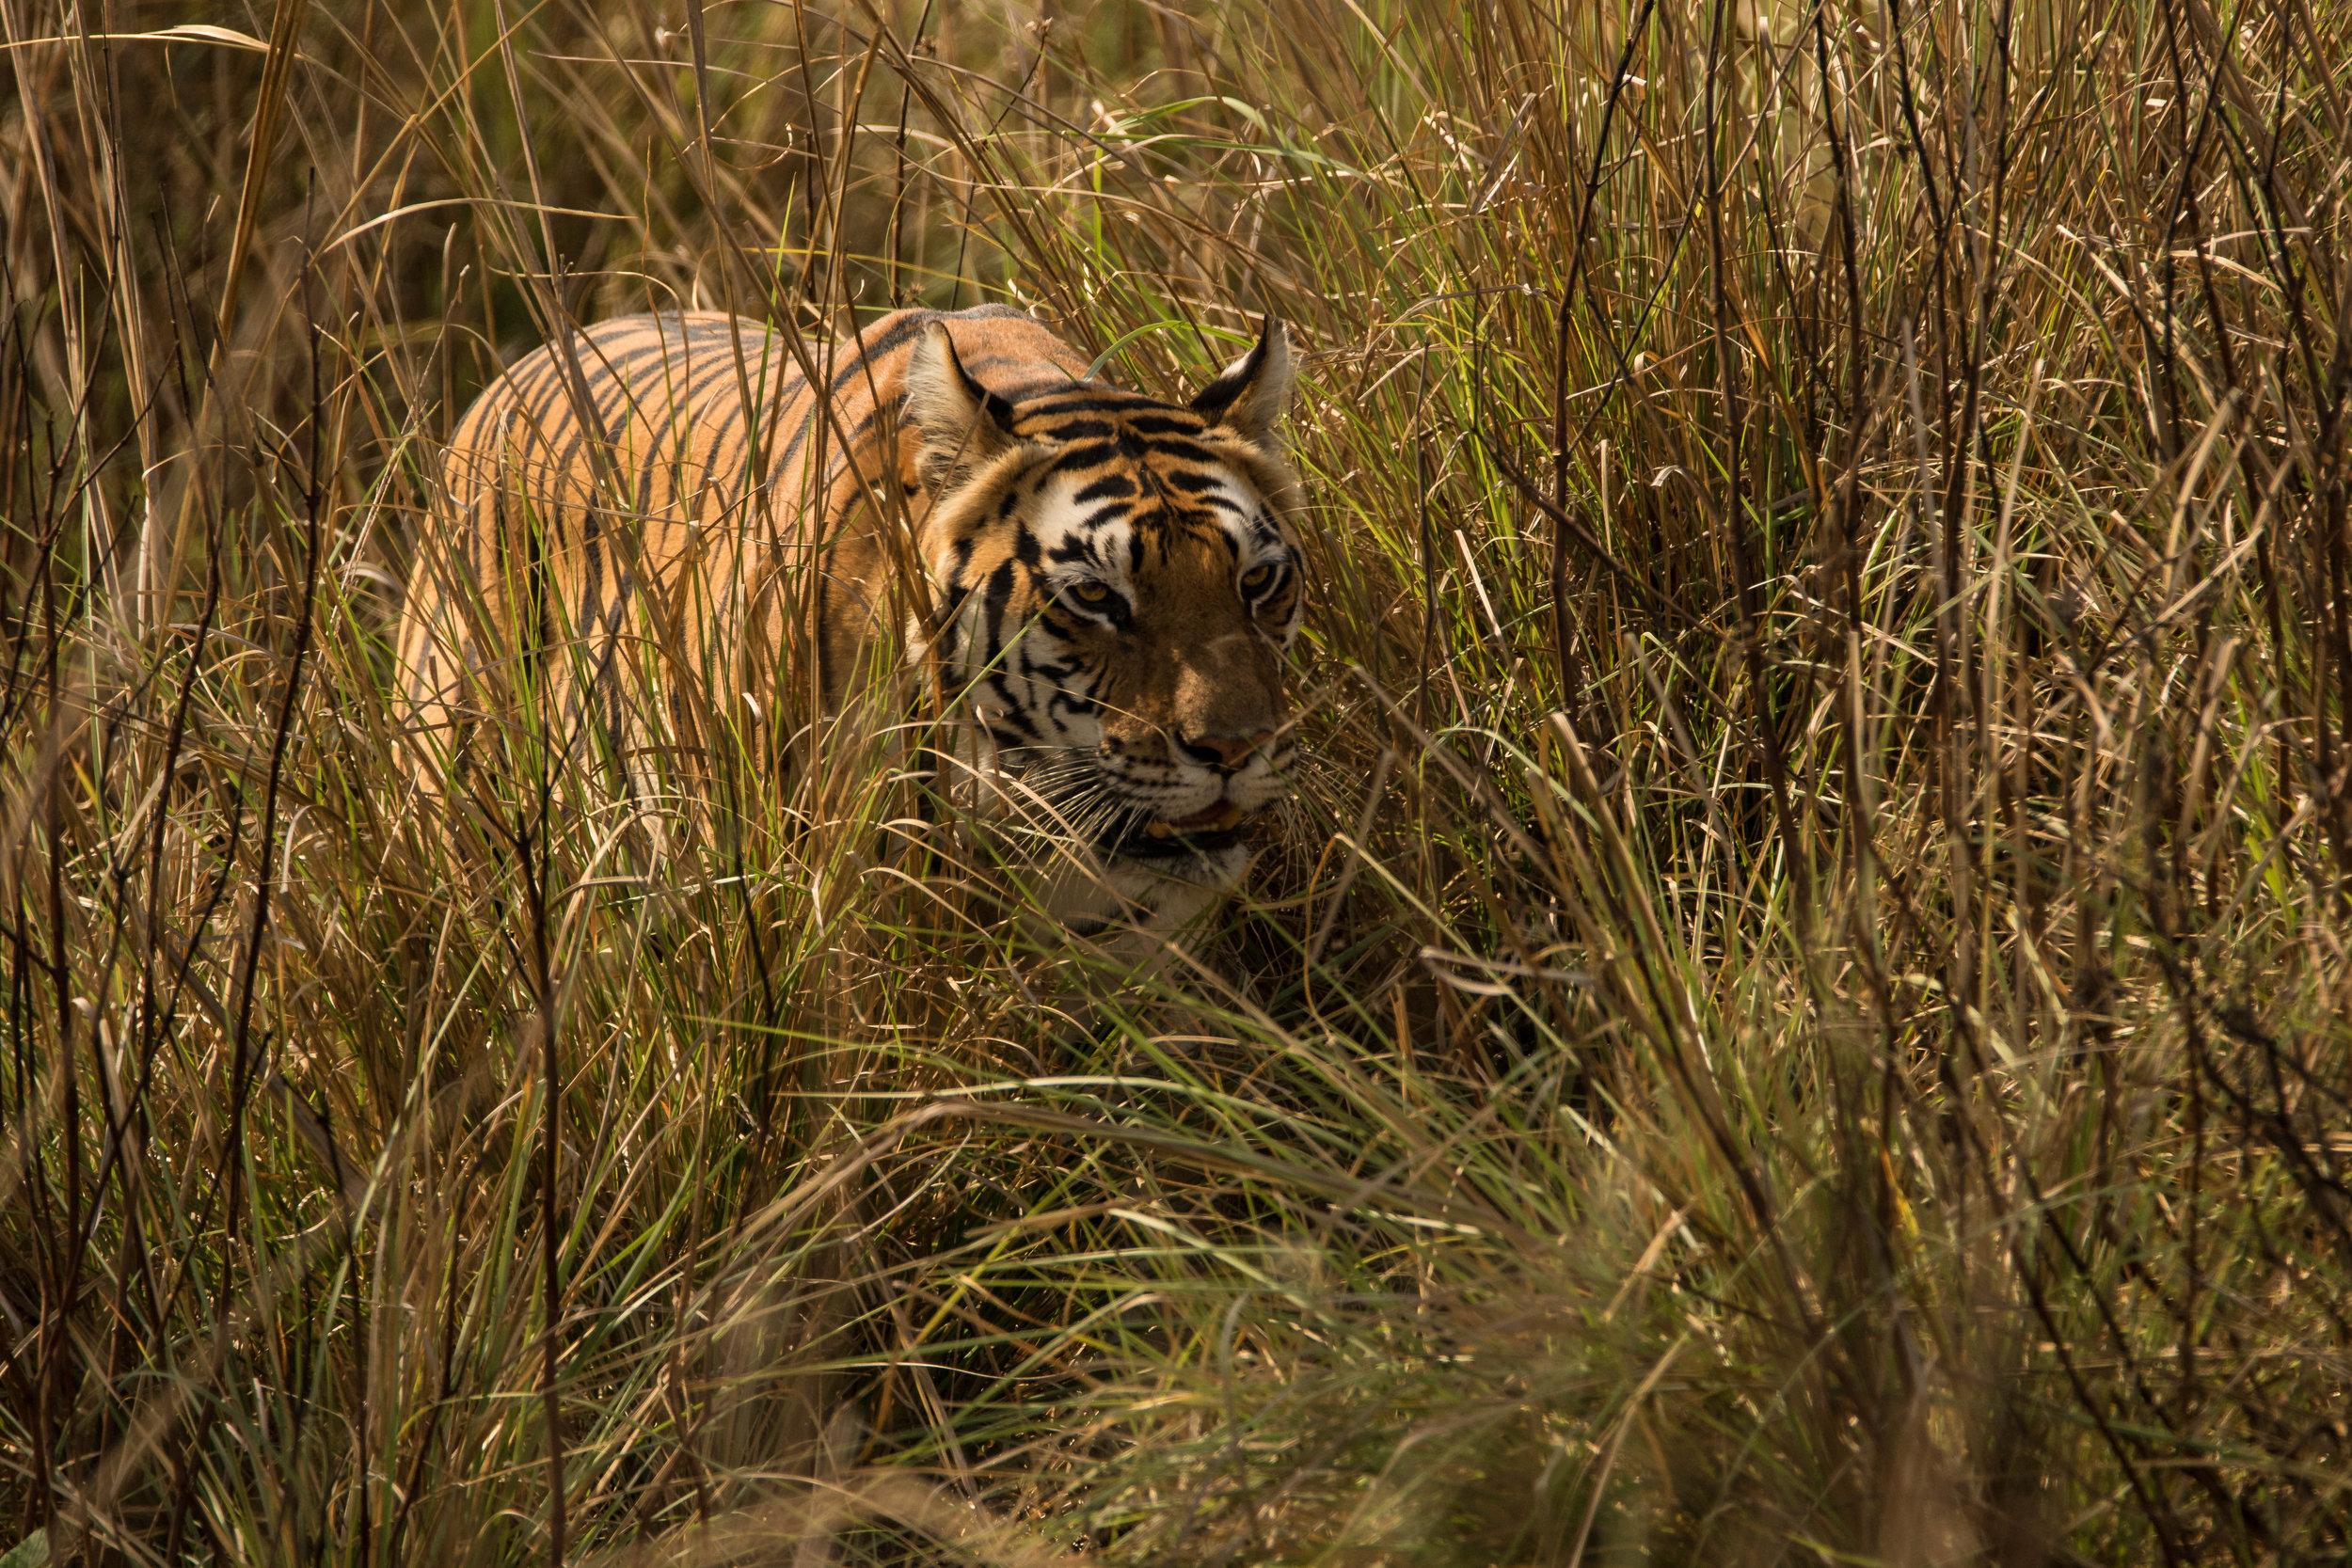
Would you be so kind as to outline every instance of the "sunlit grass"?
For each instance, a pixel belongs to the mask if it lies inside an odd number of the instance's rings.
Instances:
[[[1278,4],[993,10],[902,3],[627,14],[561,5],[257,14],[13,12],[0,142],[9,315],[0,333],[7,1132],[0,1133],[0,1547],[44,1528],[52,1560],[739,1561],[945,1557],[1225,1562],[2302,1562],[2343,1553],[2352,1231],[2346,1211],[2344,509],[2338,8],[1967,9]],[[396,730],[389,640],[448,427],[488,379],[566,321],[675,305],[737,309],[825,344],[896,304],[1028,306],[1124,382],[1179,397],[1276,313],[1308,355],[1294,441],[1313,600],[1294,676],[1311,743],[1244,898],[1154,975],[1034,938],[979,841],[910,773],[932,716],[899,668],[850,716],[790,715],[787,759],[714,752],[715,803],[681,772],[668,838],[649,845],[518,696],[493,768],[437,800]]]

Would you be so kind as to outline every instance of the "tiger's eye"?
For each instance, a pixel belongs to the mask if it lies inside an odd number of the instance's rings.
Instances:
[[[1254,594],[1267,589],[1275,579],[1277,569],[1272,563],[1261,563],[1243,575],[1240,580],[1240,586],[1245,593]]]
[[[1109,589],[1099,581],[1084,580],[1072,585],[1071,593],[1082,603],[1098,606],[1105,602],[1112,596]]]

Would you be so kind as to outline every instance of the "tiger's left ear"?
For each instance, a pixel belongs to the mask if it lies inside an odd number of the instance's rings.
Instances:
[[[907,366],[905,414],[925,438],[919,469],[924,483],[935,492],[948,487],[1018,442],[1010,431],[1014,411],[1006,400],[984,387],[964,369],[946,326],[936,320],[927,325],[914,348]]]
[[[1248,354],[1229,366],[1192,400],[1191,408],[1215,425],[1228,429],[1254,443],[1270,444],[1276,425],[1288,409],[1294,387],[1294,365],[1284,324],[1270,315],[1265,317],[1259,341]]]

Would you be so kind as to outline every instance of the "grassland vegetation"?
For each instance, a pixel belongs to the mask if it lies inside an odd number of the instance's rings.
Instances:
[[[0,0],[0,1543],[14,1563],[1028,1562],[2270,1564],[2340,1560],[2352,1544],[2352,733],[2351,17],[2333,0],[1854,4],[1848,0],[1322,0],[614,5],[524,0],[212,7]],[[796,711],[777,767],[743,768],[653,856],[526,709],[479,788],[421,796],[391,701],[390,638],[450,425],[501,368],[579,322],[681,306],[738,311],[821,347],[900,303],[1030,309],[1126,385],[1178,399],[1279,315],[1294,333],[1311,608],[1291,676],[1306,736],[1290,801],[1260,826],[1250,890],[1159,976],[1138,976],[1007,918],[1003,879],[909,769],[930,713],[907,668],[883,666],[856,714]]]

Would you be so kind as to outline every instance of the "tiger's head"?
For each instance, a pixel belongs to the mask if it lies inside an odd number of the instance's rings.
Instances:
[[[944,324],[930,324],[908,360],[906,415],[919,444],[918,481],[932,500],[920,535],[940,600],[932,652],[944,685],[962,693],[974,745],[966,762],[1019,816],[1093,850],[1131,906],[1153,884],[1230,885],[1249,859],[1236,830],[1281,795],[1295,743],[1283,692],[1284,657],[1301,624],[1303,559],[1285,517],[1296,483],[1273,438],[1293,389],[1293,360],[1283,325],[1269,318],[1255,346],[1181,407],[1059,371],[1039,380],[1036,362],[958,344]]]

